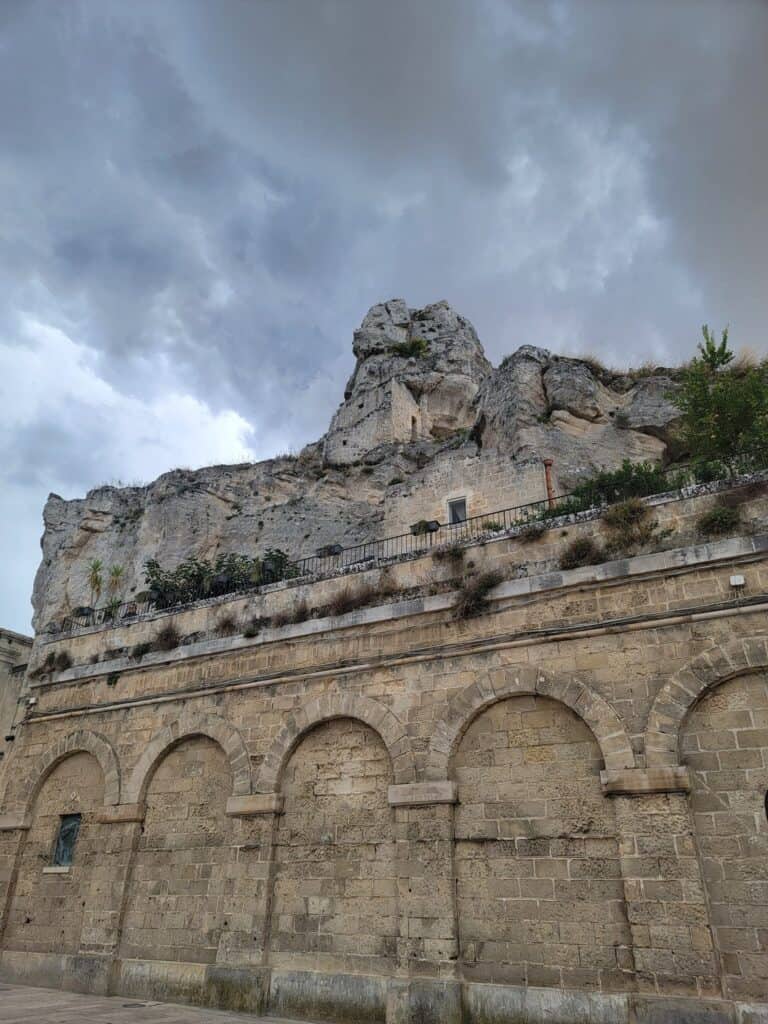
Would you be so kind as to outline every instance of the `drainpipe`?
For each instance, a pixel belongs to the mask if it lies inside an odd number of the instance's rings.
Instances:
[[[553,460],[550,458],[545,458],[543,461],[545,473],[546,490],[547,494],[548,507],[553,508],[555,501],[555,496],[552,481],[552,477],[551,472],[553,464]]]

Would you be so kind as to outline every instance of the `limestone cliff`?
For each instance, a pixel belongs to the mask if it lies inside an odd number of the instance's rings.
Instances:
[[[143,564],[150,557],[169,567],[189,556],[209,557],[226,552],[258,553],[276,546],[299,558],[330,542],[350,545],[409,528],[424,494],[424,508],[445,508],[441,498],[465,491],[474,496],[470,514],[481,514],[544,496],[543,488],[531,499],[531,471],[546,457],[553,458],[557,488],[564,492],[581,476],[623,460],[664,459],[676,410],[668,397],[675,385],[668,371],[639,377],[610,373],[586,361],[556,356],[541,348],[522,346],[495,370],[487,360],[473,326],[443,301],[418,310],[397,299],[372,307],[354,336],[355,369],[326,435],[295,458],[285,457],[259,463],[172,471],[146,487],[100,487],[71,502],[51,494],[44,510],[43,558],[35,580],[33,600],[36,630],[90,601],[86,566],[93,557],[125,568],[119,596],[125,599],[143,588]]]

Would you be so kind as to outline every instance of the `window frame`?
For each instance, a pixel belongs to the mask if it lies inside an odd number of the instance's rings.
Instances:
[[[59,815],[59,826],[54,840],[51,859],[51,866],[58,868],[70,868],[74,861],[75,850],[82,826],[82,815],[79,811]],[[63,840],[67,826],[74,827],[74,833],[70,841],[65,844]]]
[[[468,521],[468,504],[466,496],[460,496],[447,500],[448,522],[448,526],[457,526]],[[453,519],[453,507],[461,503],[463,503],[464,519]]]

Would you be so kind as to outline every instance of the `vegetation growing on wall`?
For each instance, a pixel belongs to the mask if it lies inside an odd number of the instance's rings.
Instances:
[[[427,355],[429,348],[429,344],[426,339],[419,337],[415,337],[406,342],[392,345],[389,350],[391,354],[397,355],[406,358],[422,358]]]
[[[610,507],[603,512],[602,519],[608,534],[608,541],[606,545],[606,554],[610,555],[627,554],[670,535],[671,529],[659,530],[658,523],[650,514],[648,506],[639,498],[634,497]]]
[[[489,571],[474,575],[470,575],[466,578],[460,591],[456,605],[456,618],[464,619],[480,615],[486,608],[488,594],[503,581],[503,575],[498,571]]]
[[[729,505],[723,502],[718,502],[697,519],[697,527],[700,533],[706,536],[719,536],[731,532],[739,525],[741,518],[741,512],[738,506]]]
[[[193,557],[184,560],[173,570],[164,570],[155,559],[145,563],[145,580],[149,590],[150,598],[159,609],[187,603],[206,597],[220,596],[259,585],[273,583],[297,576],[298,572],[289,559],[286,553],[278,549],[269,549],[262,558],[236,554],[218,555],[214,562]]]
[[[168,651],[176,649],[181,644],[181,638],[177,629],[173,623],[169,623],[161,629],[152,643],[152,649],[155,651]]]
[[[559,560],[559,567],[563,570],[569,570],[585,566],[597,564],[605,560],[605,552],[602,546],[589,536],[584,536],[573,539],[564,549]]]

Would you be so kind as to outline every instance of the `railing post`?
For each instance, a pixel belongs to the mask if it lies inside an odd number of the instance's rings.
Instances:
[[[550,457],[543,460],[545,475],[545,479],[548,507],[550,508],[554,507],[555,501],[555,496],[552,481],[551,470],[553,465],[553,461]]]

